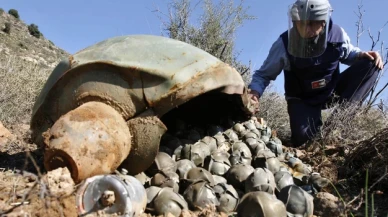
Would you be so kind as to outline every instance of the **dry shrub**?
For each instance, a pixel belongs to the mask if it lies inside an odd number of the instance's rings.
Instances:
[[[323,124],[319,134],[312,140],[318,141],[322,145],[326,146],[327,145],[344,146],[348,144],[353,144],[370,138],[380,131],[388,126],[385,114],[380,110],[374,107],[370,108],[357,102],[344,102],[340,104],[336,102],[331,108],[324,111],[322,116]]]
[[[163,26],[164,32],[168,37],[185,42],[201,49],[220,59],[222,61],[229,64],[242,74],[245,81],[249,80],[247,72],[250,70],[250,64],[247,65],[239,60],[238,61],[241,51],[237,50],[235,45],[236,31],[247,21],[256,19],[256,17],[247,12],[250,7],[246,7],[243,0],[238,1],[230,0],[221,0],[216,2],[209,0],[200,1],[180,0],[170,0],[168,3],[168,12],[163,12],[158,9],[154,11],[159,13],[158,16]],[[167,20],[163,19],[168,16]],[[198,13],[195,11],[199,9]]]
[[[16,56],[11,56],[1,55],[0,60],[0,120],[5,125],[11,125],[19,123],[29,123],[33,105],[36,97],[40,91],[49,74],[51,69],[43,67],[32,62],[26,61]]]
[[[289,123],[289,116],[287,110],[287,103],[284,97],[278,93],[274,91],[272,84],[268,86],[266,90],[260,98],[259,103],[259,111],[256,117],[262,118],[267,121],[268,125],[273,129],[277,131],[278,137],[283,141],[290,140],[291,134]]]
[[[378,133],[374,136],[355,145],[354,146],[351,151],[346,158],[344,166],[349,173],[353,173],[352,175],[365,178],[365,172],[368,168],[369,178],[369,183],[372,185],[378,182],[380,189],[387,191],[388,189],[388,178],[387,174],[388,166],[388,128],[385,128]],[[359,181],[364,181],[364,178]]]
[[[388,126],[387,115],[384,110],[377,107],[372,107],[370,108],[360,103],[342,102],[344,103],[333,103],[330,109],[322,110],[322,117],[323,125],[320,130],[320,133],[311,140],[324,146],[329,145],[340,145],[353,144],[370,138],[380,131]],[[265,118],[271,128],[277,130],[280,138],[284,141],[290,141],[291,133],[289,123],[289,116],[287,110],[287,103],[284,96],[279,94],[274,90],[271,84],[264,93],[259,102],[259,110],[257,117]]]

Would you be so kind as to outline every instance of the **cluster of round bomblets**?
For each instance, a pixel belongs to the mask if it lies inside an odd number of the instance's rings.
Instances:
[[[262,119],[253,118],[249,121],[234,124],[231,128],[225,130],[218,126],[211,126],[205,130],[185,126],[173,133],[167,133],[162,137],[160,150],[154,162],[148,170],[136,176],[145,186],[147,194],[147,212],[157,215],[171,213],[178,217],[183,209],[198,210],[211,206],[216,207],[217,211],[229,214],[237,212],[239,216],[276,216],[280,217],[289,214],[299,214],[303,216],[311,216],[313,212],[313,199],[312,195],[320,191],[323,186],[327,185],[328,181],[317,173],[313,173],[310,166],[305,164],[291,153],[283,151],[282,143]]]

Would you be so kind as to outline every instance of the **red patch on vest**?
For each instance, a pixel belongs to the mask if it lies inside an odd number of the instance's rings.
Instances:
[[[325,87],[326,85],[326,81],[325,79],[321,79],[321,80],[311,82],[312,88],[312,89],[316,89]]]

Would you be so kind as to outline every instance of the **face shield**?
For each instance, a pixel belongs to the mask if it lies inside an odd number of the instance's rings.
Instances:
[[[310,58],[320,56],[326,50],[327,42],[328,28],[332,10],[328,1],[326,0],[298,0],[289,7],[289,14],[288,50],[291,55],[301,58]]]

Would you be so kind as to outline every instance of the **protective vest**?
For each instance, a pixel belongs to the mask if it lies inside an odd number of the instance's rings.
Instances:
[[[286,31],[280,35],[284,44],[290,64],[290,70],[284,70],[285,90],[286,97],[295,97],[313,105],[321,104],[325,102],[332,93],[339,78],[340,71],[339,67],[340,63],[339,59],[343,51],[342,45],[344,41],[343,33],[341,28],[330,20],[327,41],[327,47],[324,53],[318,57],[310,58],[298,58],[291,55],[287,52],[288,42],[288,31]]]

